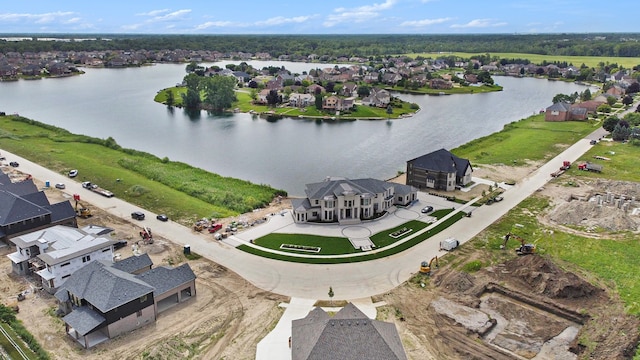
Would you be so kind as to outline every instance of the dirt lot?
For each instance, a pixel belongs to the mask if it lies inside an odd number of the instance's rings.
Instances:
[[[26,300],[18,303],[20,310],[18,317],[55,359],[170,359],[185,358],[189,355],[201,359],[254,359],[257,344],[276,324],[283,312],[277,305],[289,298],[262,291],[227,269],[204,259],[188,261],[197,277],[196,284],[197,296],[160,314],[156,323],[97,346],[90,350],[85,350],[64,333],[64,323],[53,315],[57,306],[54,297],[38,290],[36,285],[20,277],[12,276],[10,261],[5,255],[11,251],[6,247],[0,249],[0,301],[6,304],[16,302],[16,294],[28,290]],[[139,229],[130,223],[109,215],[96,208],[90,207],[94,216],[89,219],[79,219],[79,226],[94,224],[114,228],[115,238],[137,241]],[[142,252],[148,253],[156,266],[172,264],[177,265],[186,261],[182,253],[182,248],[165,239],[154,237],[154,244],[140,246]],[[62,200],[62,193],[54,189],[46,190],[53,203]],[[123,258],[133,255],[130,246],[117,250]],[[263,211],[278,211],[280,204],[272,208]]]
[[[401,334],[409,357],[415,359],[571,359],[586,357],[593,359],[630,359],[640,338],[638,333],[639,319],[625,314],[624,306],[617,294],[601,284],[592,284],[567,269],[576,269],[569,264],[557,265],[549,259],[537,255],[515,256],[510,260],[471,274],[460,270],[461,264],[485,257],[482,250],[465,247],[457,250],[456,260],[434,271],[431,277],[418,275],[399,287],[374,299],[386,301],[387,306],[379,312],[381,318],[395,322]],[[631,208],[640,206],[637,202],[625,210],[620,200],[640,199],[640,184],[617,181],[560,178],[545,187],[540,193],[552,199],[553,207],[548,213],[539,215],[538,220],[546,226],[581,235],[597,238],[615,238],[615,232],[623,230],[639,233],[640,215],[632,213]]]

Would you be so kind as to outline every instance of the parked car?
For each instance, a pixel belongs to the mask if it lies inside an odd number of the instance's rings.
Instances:
[[[10,166],[15,167],[19,167],[19,163],[14,161],[12,161],[11,163],[10,161]]]
[[[114,244],[114,250],[116,250],[124,247],[127,246],[127,241],[125,240],[120,240]]]
[[[145,218],[145,214],[139,211],[136,211],[131,213],[131,218],[133,219],[140,220],[144,220]]]
[[[596,145],[597,143],[597,141],[595,140],[591,140],[590,143],[590,145]]]
[[[65,187],[66,187],[64,183],[56,183],[55,186],[55,188],[60,189],[65,189]]]
[[[499,202],[503,200],[503,197],[502,196],[498,196],[494,198],[495,203],[496,202]]]
[[[435,209],[431,206],[427,206],[421,209],[421,213],[429,213],[433,211]]]
[[[76,177],[78,174],[78,170],[74,169],[69,171],[68,176],[74,178],[72,177]]]
[[[160,214],[156,216],[157,220],[165,222],[169,220],[168,219],[167,215],[164,214]]]

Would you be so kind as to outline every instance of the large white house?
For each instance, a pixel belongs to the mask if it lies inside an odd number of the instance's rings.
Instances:
[[[306,199],[292,199],[294,221],[298,223],[313,222],[338,222],[342,224],[352,224],[359,223],[363,220],[372,219],[396,205],[404,206],[409,204],[417,199],[417,189],[412,186],[403,185],[369,178],[352,180],[344,178],[327,178],[325,181],[306,185]]]
[[[22,275],[33,274],[41,280],[43,288],[52,294],[61,285],[77,270],[93,261],[102,260],[113,262],[113,246],[117,241],[92,233],[94,231],[84,231],[80,229],[60,225],[40,230],[17,237],[9,239],[16,246],[17,251],[6,256],[12,261],[12,269],[15,274]]]

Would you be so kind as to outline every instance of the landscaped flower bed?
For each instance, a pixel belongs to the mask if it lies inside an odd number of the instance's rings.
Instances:
[[[394,238],[398,238],[412,231],[412,229],[404,227],[394,232],[389,234],[390,237]]]
[[[280,249],[294,250],[301,251],[317,253],[319,253],[321,249],[320,247],[310,246],[301,245],[289,244],[281,244]]]

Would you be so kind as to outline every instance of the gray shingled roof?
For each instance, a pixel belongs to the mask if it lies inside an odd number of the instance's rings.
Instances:
[[[63,318],[64,321],[74,329],[82,336],[86,335],[88,333],[100,325],[105,321],[105,318],[93,310],[87,307],[83,306],[75,309],[70,313]]]
[[[295,211],[303,211],[312,208],[311,204],[307,198],[303,198],[305,199],[291,199],[292,209]]]
[[[570,104],[563,102],[558,102],[550,106],[545,110],[547,111],[551,111],[566,112],[570,110]]]
[[[292,360],[312,360],[355,359],[380,360],[407,359],[404,349],[394,324],[371,320],[352,304],[350,302],[332,318],[318,308],[314,309],[306,318],[292,321]]]
[[[352,180],[343,178],[336,178],[317,183],[307,184],[305,191],[309,199],[321,199],[327,196],[333,197],[341,195],[346,192],[352,192],[356,194],[372,194],[383,193],[388,187],[393,187],[397,190],[401,188],[401,192],[405,190],[406,185],[398,184],[370,178],[356,179]]]
[[[109,262],[103,261],[94,261],[79,269],[68,278],[59,291],[68,291],[79,298],[84,299],[102,312],[105,313],[117,307],[125,304],[133,300],[153,292],[154,288],[132,275],[120,270],[111,267]]]
[[[0,226],[15,223],[24,220],[50,214],[50,212],[44,208],[26,200],[21,197],[6,191],[0,189]]]
[[[121,260],[116,262],[111,266],[116,269],[126,272],[130,274],[142,269],[152,267],[153,263],[148,254],[144,252],[144,254],[136,256],[132,256]]]
[[[33,193],[38,191],[36,186],[31,179],[14,183],[10,179],[8,175],[0,171],[0,189],[7,191],[16,195],[20,196]]]
[[[73,207],[69,201],[65,201],[63,202],[57,203],[46,206],[43,207],[51,212],[51,222],[56,223],[61,221],[75,218],[76,214]]]
[[[443,148],[430,153],[408,161],[408,162],[413,163],[414,167],[440,172],[449,173],[455,173],[460,177],[464,176],[467,166],[471,166],[469,160],[460,158]]]
[[[154,296],[157,297],[179,286],[191,281],[195,280],[196,277],[188,263],[187,263],[175,268],[168,268],[163,266],[155,268],[135,276],[138,279],[148,284],[154,288]]]

